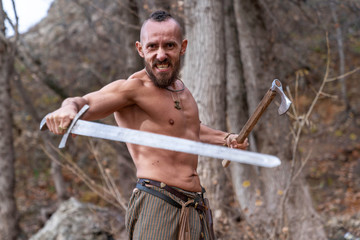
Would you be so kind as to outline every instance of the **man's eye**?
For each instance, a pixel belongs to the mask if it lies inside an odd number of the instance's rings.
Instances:
[[[167,46],[169,48],[173,48],[175,45],[172,43],[168,43]]]
[[[148,49],[153,49],[157,46],[154,44],[150,44],[149,46],[148,44]]]

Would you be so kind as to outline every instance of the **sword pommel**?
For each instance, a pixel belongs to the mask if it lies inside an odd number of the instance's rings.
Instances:
[[[60,148],[64,148],[66,144],[68,137],[70,134],[72,129],[75,124],[85,112],[89,109],[89,105],[84,105],[81,109],[76,115],[72,121],[70,127],[68,128],[66,133],[64,134],[58,147]]]

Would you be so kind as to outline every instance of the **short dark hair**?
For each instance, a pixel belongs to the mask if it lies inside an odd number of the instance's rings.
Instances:
[[[180,37],[182,40],[183,36],[183,30],[181,26],[177,20],[169,13],[163,10],[158,10],[153,12],[152,12],[147,19],[143,22],[140,33],[140,38],[141,40],[141,36],[143,29],[144,25],[149,21],[162,22],[166,21],[170,19],[172,19],[176,22],[180,29]]]
[[[158,10],[150,14],[149,18],[147,19],[150,20],[151,20],[159,22],[165,21],[170,18],[173,18],[171,14],[165,11],[162,10]]]

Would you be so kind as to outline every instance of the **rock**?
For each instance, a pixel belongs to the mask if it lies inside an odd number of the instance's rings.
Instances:
[[[329,239],[334,240],[339,240],[352,239],[356,240],[358,239],[360,240],[360,213],[357,213],[353,215],[349,215],[335,216],[330,218],[325,224],[325,226],[327,229]],[[351,238],[348,236],[352,236],[352,238]],[[350,238],[345,237],[347,236]]]
[[[74,198],[72,198],[61,204],[56,212],[51,217],[40,231],[30,238],[30,240],[109,240],[124,239],[126,238],[124,217],[115,211],[90,204],[85,204],[80,202]]]

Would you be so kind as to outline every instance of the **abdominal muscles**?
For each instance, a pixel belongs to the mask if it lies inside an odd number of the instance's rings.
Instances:
[[[128,147],[132,156],[137,169],[137,178],[146,178],[166,183],[167,185],[181,188],[188,191],[199,192],[201,189],[199,178],[196,170],[197,166],[197,156],[185,153],[181,153],[172,151],[159,149],[136,145],[132,145],[128,144]]]

